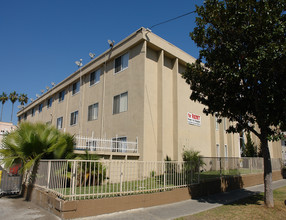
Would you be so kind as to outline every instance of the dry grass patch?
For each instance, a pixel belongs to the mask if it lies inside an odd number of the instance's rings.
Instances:
[[[234,220],[249,219],[255,219],[276,220],[281,219],[286,220],[286,207],[285,203],[286,199],[286,187],[282,187],[274,191],[274,198],[275,208],[265,208],[263,198],[263,193],[249,197],[250,198],[243,199],[233,203],[216,208],[203,212],[193,215],[182,218],[180,219],[191,220],[199,220],[206,219],[213,220],[230,219]]]

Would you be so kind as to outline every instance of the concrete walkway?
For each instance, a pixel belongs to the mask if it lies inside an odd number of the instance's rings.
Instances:
[[[234,190],[230,192],[215,194],[207,197],[203,197],[197,200],[193,199],[181,202],[166,205],[156,206],[148,208],[143,208],[113,213],[109,214],[101,215],[94,217],[80,218],[83,220],[100,220],[98,219],[107,220],[111,219],[124,220],[128,219],[145,220],[151,219],[149,220],[173,219],[194,214],[230,203],[240,199],[245,198],[254,194],[259,193],[264,191],[264,185],[256,185],[258,186],[249,187],[244,189]],[[286,186],[286,179],[273,182],[273,190],[281,187]]]
[[[0,219],[3,220],[57,220],[61,219],[51,213],[34,204],[35,203],[25,201],[23,197],[15,196],[3,196],[5,197],[0,198]]]

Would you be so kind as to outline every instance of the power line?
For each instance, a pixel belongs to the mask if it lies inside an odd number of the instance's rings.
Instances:
[[[169,22],[177,19],[185,16],[196,12],[197,11],[192,11],[184,14],[171,19],[161,22],[150,27],[150,29],[151,29],[156,26],[158,26],[162,24],[167,23]]]

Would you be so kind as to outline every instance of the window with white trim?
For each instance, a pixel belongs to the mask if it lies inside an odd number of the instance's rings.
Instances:
[[[219,128],[219,124],[218,119],[215,115],[215,125],[217,131]]]
[[[91,73],[90,74],[90,86],[91,86],[99,82],[100,80],[100,73],[101,73],[100,69],[99,69]]]
[[[72,95],[73,95],[77,94],[80,90],[80,81],[75,82],[72,86]]]
[[[96,120],[98,117],[98,103],[94,103],[96,104],[91,104],[93,105],[88,106],[88,121]]]
[[[219,144],[216,144],[217,157],[220,157],[220,148]]]
[[[115,137],[117,138],[112,138],[112,152],[126,152],[127,150],[127,137]]]
[[[62,129],[63,121],[63,117],[59,117],[58,119],[57,117],[57,129],[60,129],[58,130]]]
[[[116,58],[114,62],[115,62],[115,68],[114,73],[120,72],[121,71],[127,68],[128,68],[129,54],[130,53],[125,53],[125,54],[121,56]]]
[[[225,149],[224,154],[225,152],[225,157],[228,157],[228,150],[227,145],[225,145]]]
[[[71,113],[70,122],[71,127],[72,125],[76,125],[78,122],[78,111],[73,112]]]
[[[32,114],[31,112],[32,118],[35,114],[35,108],[32,108]]]
[[[128,92],[126,92],[119,95],[115,96],[114,95],[113,104],[113,114],[116,114],[127,111],[128,107]]]

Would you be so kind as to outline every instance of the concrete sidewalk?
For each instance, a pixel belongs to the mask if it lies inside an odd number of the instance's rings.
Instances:
[[[131,210],[102,215],[94,217],[80,218],[86,220],[96,220],[101,219],[105,220],[114,219],[120,220],[133,219],[141,220],[156,219],[158,220],[163,219],[173,219],[194,214],[230,203],[235,201],[252,195],[256,193],[264,192],[264,184],[250,187],[244,189],[234,190],[230,192],[215,194],[207,197],[203,197],[198,199],[192,199],[181,202],[171,204]],[[273,190],[281,187],[286,186],[286,179],[273,182]]]

